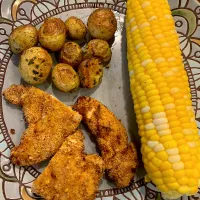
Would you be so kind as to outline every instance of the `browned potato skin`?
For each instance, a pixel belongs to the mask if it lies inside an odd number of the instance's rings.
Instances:
[[[44,82],[47,78],[51,70],[53,63],[52,59],[48,52],[44,49],[40,47],[33,47],[24,51],[21,56],[19,64],[19,68],[21,75],[25,82],[26,82],[33,85],[40,84],[44,83]]]
[[[102,78],[103,74],[103,66],[101,62],[98,58],[93,58],[85,60],[79,65],[78,71],[78,75],[79,73],[80,80],[82,87],[87,88],[92,88],[99,84]]]
[[[80,84],[80,82],[78,74],[76,72],[70,65],[62,63],[58,63],[54,68],[52,72],[52,80],[55,86],[60,90],[64,92],[71,92],[78,89]]]
[[[36,45],[38,41],[38,32],[36,28],[30,24],[28,25],[23,25],[18,27],[13,30],[9,37],[9,44],[12,52],[16,54],[20,54],[21,53],[25,50]]]
[[[91,40],[88,44],[86,49],[83,55],[83,58],[84,60],[87,59],[94,57],[98,57],[103,63],[108,64],[106,63],[110,62],[112,54],[111,50],[107,41],[99,39],[95,39]]]
[[[87,22],[88,30],[89,32],[92,37],[97,39],[108,40],[115,36],[114,35],[117,29],[117,22],[115,16],[111,10],[112,9],[106,8],[100,8],[91,13],[91,14],[88,19],[88,24]]]
[[[65,23],[67,30],[67,32],[70,38],[77,40],[81,40],[85,38],[87,31],[87,29],[85,25],[82,20],[76,17],[72,16],[73,17],[69,17],[66,21]]]
[[[77,66],[81,63],[82,59],[82,51],[79,45],[73,42],[66,42],[63,47],[60,53],[60,61],[61,63],[65,63],[70,65],[76,69],[76,65]]]
[[[60,50],[64,44],[66,39],[66,28],[65,24],[61,19],[57,18],[47,18],[46,20],[45,18],[44,24],[40,27],[39,32],[39,41],[43,47],[49,50],[54,52]]]

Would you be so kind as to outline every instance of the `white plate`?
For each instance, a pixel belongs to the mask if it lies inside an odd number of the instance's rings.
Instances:
[[[12,30],[17,26],[30,23],[39,28],[45,18],[52,16],[60,17],[64,21],[70,16],[79,16],[86,24],[89,14],[97,7],[109,7],[114,10],[118,23],[118,29],[115,36],[115,40],[112,46],[112,50],[113,54],[109,69],[104,69],[104,76],[101,84],[97,87],[93,89],[81,89],[76,92],[69,94],[63,93],[55,89],[47,82],[40,88],[53,95],[68,105],[73,104],[78,96],[84,95],[93,97],[97,99],[107,106],[122,122],[127,129],[129,135],[129,139],[132,140],[139,145],[139,137],[137,134],[137,126],[135,120],[131,95],[129,89],[129,80],[126,56],[126,35],[124,25],[126,6],[124,1],[120,0],[53,0],[46,1],[31,0],[1,0],[0,3],[0,65],[0,86],[1,90],[6,88],[13,84],[18,84],[23,83],[19,73],[18,66],[19,57],[11,54],[8,44],[8,37]],[[0,119],[0,196],[0,200],[11,200],[25,199],[27,200],[36,198],[31,194],[30,189],[33,181],[45,167],[48,162],[26,168],[14,166],[10,163],[9,157],[11,148],[19,143],[21,135],[25,128],[23,116],[21,109],[9,104],[8,105],[2,97]],[[181,46],[185,61],[185,66],[189,77],[192,95],[193,104],[196,114],[196,119],[200,128],[200,47],[200,4],[194,0],[170,0],[171,7],[175,16],[176,24],[177,29],[180,35]],[[109,200],[120,199],[133,199],[137,200],[148,199],[162,199],[161,195],[152,184],[145,184],[143,179],[144,171],[140,166],[135,180],[129,187],[122,189],[116,189],[113,184],[104,179],[100,185],[97,199]],[[83,128],[85,136],[85,148],[87,153],[92,153],[96,152],[96,146]],[[15,135],[10,134],[10,129],[15,129]],[[189,199],[185,196],[184,199]],[[195,197],[190,198],[195,200]]]

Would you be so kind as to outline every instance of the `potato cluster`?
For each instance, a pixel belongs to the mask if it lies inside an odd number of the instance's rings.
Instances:
[[[91,13],[88,19],[87,26],[82,22],[82,20],[74,16],[69,17],[65,22],[58,18],[47,18],[38,30],[31,25],[25,25],[15,28],[9,37],[9,43],[11,51],[16,54],[20,54],[19,70],[24,81],[30,84],[35,85],[44,83],[51,72],[52,81],[58,89],[64,92],[71,92],[78,89],[80,85],[86,88],[92,88],[99,84],[102,79],[104,66],[107,67],[111,59],[112,54],[111,49],[108,43],[108,40],[112,39],[117,29],[117,21],[112,11],[107,8],[100,8]],[[52,58],[49,52],[59,52],[58,64],[54,67]],[[80,41],[86,41],[87,44],[82,47],[79,45]],[[91,37],[85,37],[88,33]],[[87,38],[93,38],[88,42]]]

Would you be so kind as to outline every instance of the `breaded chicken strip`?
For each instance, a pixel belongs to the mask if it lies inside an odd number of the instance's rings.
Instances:
[[[13,85],[7,89],[3,93],[4,97],[11,103],[18,105],[21,105],[27,122],[28,123],[28,127],[23,134],[21,141],[19,146],[13,148],[11,152],[11,162],[17,165],[24,166],[35,164],[48,158],[55,154],[63,142],[66,137],[75,132],[80,123],[82,119],[81,115],[70,108],[55,98],[40,90],[34,87],[25,87],[21,85]]]
[[[128,144],[128,140],[125,128],[120,121],[116,118],[112,112],[108,110],[108,108],[96,100],[92,98],[82,96],[84,97],[79,97],[75,105],[74,104],[74,109],[78,111],[83,117],[83,121],[85,122],[92,134],[94,134],[97,140],[98,145],[100,149],[102,157],[105,163],[106,171],[110,179],[114,181],[119,188],[128,186],[133,178],[135,174],[138,163],[137,154],[136,149],[133,143]]]
[[[84,146],[83,142],[84,138],[83,134],[79,130],[77,132],[67,138],[59,150],[54,156],[51,160],[49,164],[43,172],[34,182],[32,187],[32,191],[47,200],[91,200],[95,199],[96,193],[101,178],[103,174],[104,168],[103,162],[102,158],[96,155],[85,155],[83,151],[84,151]]]

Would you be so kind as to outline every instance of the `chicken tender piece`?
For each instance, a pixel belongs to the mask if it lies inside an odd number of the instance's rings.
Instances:
[[[138,164],[137,153],[136,149],[133,143],[128,144],[128,139],[125,128],[120,121],[116,118],[112,112],[108,110],[108,108],[96,100],[92,98],[82,96],[84,97],[79,97],[75,105],[74,104],[74,109],[78,111],[83,117],[83,121],[85,122],[92,134],[96,137],[98,145],[100,149],[102,157],[105,163],[105,168],[108,175],[111,180],[113,180],[117,187],[121,188],[129,185],[135,174],[136,170]]]
[[[97,189],[104,170],[103,160],[99,156],[95,155],[88,155],[84,154],[84,146],[83,142],[84,138],[83,134],[79,130],[77,132],[67,138],[59,150],[51,160],[49,164],[42,174],[35,180],[32,187],[32,191],[47,200],[91,200],[95,199]]]
[[[24,166],[32,165],[40,162],[50,157],[55,154],[62,144],[65,138],[76,131],[82,119],[81,115],[70,108],[52,96],[46,93],[41,90],[34,87],[25,87],[21,85],[13,85],[7,89],[3,93],[4,97],[11,103],[18,105],[21,105],[27,122],[28,123],[28,127],[24,132],[20,142],[20,146],[14,147],[11,151],[11,159],[12,163],[17,165]]]

